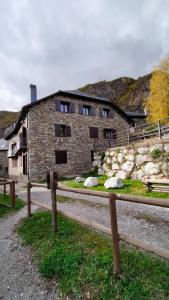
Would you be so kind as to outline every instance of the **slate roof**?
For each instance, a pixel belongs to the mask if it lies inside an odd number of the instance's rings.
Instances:
[[[128,121],[128,122],[132,127],[134,124],[134,123],[130,116],[127,115],[119,106],[115,104],[111,101],[106,98],[95,96],[85,93],[83,93],[79,91],[73,91],[75,90],[67,91],[59,90],[59,91],[53,94],[49,95],[34,102],[26,105],[22,107],[19,117],[17,121],[14,129],[5,137],[6,139],[7,140],[17,133],[21,125],[21,121],[25,118],[27,111],[34,106],[39,104],[40,103],[56,96],[66,96],[78,99],[84,100],[92,100],[93,102],[97,102],[111,105],[115,111],[117,111],[121,117]]]
[[[0,151],[3,151],[8,150],[7,143],[8,142],[4,139],[0,139]]]

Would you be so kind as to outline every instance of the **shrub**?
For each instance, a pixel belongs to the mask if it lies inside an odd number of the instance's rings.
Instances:
[[[161,156],[162,152],[160,149],[154,149],[151,153],[151,157],[155,158],[159,158]]]

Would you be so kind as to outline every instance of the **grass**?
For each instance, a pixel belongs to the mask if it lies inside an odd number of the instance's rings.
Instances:
[[[9,205],[11,205],[11,200],[9,196],[8,195],[4,196],[4,195],[0,193],[0,218],[1,218],[13,212],[15,212],[22,208],[25,205],[23,201],[19,199],[16,200],[16,207],[14,208],[9,208],[1,204],[2,203]]]
[[[127,194],[131,194],[136,195],[148,197],[162,198],[165,199],[169,198],[169,193],[159,192],[148,192],[146,188],[140,180],[133,180],[131,179],[123,180],[124,185],[122,188],[114,189],[107,189],[104,187],[104,183],[107,178],[106,176],[101,176],[99,177],[97,176],[99,180],[99,185],[94,187],[89,188],[85,188],[83,182],[79,183],[75,183],[74,179],[64,181],[64,184],[69,187],[84,189],[87,189],[99,191],[111,192]]]
[[[112,268],[112,258],[111,241],[109,238],[80,225],[60,215],[59,216],[59,231],[57,235],[53,235],[51,225],[51,216],[50,212],[39,212],[34,214],[31,218],[22,220],[18,226],[17,231],[23,239],[26,245],[31,245],[34,252],[34,259],[38,266],[40,272],[44,277],[49,278],[57,277],[59,284],[59,290],[65,298],[66,295],[73,296],[73,299],[81,299],[106,300],[115,299],[118,295],[121,299],[128,300],[134,300],[169,299],[169,263],[149,254],[131,247],[127,247],[124,243],[121,245],[122,273],[120,277],[113,275]]]

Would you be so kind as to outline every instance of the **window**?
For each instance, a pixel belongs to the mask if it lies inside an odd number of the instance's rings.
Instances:
[[[67,162],[67,151],[66,151],[59,150],[55,151],[56,164],[66,164]]]
[[[55,136],[58,137],[70,137],[71,135],[71,127],[63,124],[55,124]]]
[[[96,138],[97,140],[98,136],[98,127],[89,127],[89,130],[90,138]]]
[[[112,129],[104,129],[104,138],[107,139],[116,139],[116,130]]]
[[[69,113],[70,111],[70,103],[68,102],[61,101],[60,104],[60,111],[65,113]]]
[[[111,110],[104,108],[102,112],[102,116],[105,118],[110,118],[110,111]]]
[[[83,114],[89,116],[91,115],[91,107],[86,105],[83,105]]]
[[[95,161],[94,160],[94,151],[91,151],[91,162]]]

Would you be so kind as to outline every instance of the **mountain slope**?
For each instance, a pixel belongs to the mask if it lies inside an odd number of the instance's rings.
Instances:
[[[15,122],[18,117],[19,113],[20,112],[4,111],[0,111],[0,128],[2,128],[6,127],[12,123]]]
[[[135,79],[128,77],[123,77],[110,81],[103,81],[91,84],[87,84],[87,85],[78,89],[79,91],[88,93],[94,95],[108,98],[109,99],[113,102],[120,106],[123,110],[132,112],[135,111],[139,112],[143,112],[144,110],[143,106],[145,98],[146,98],[149,92],[149,84],[151,76],[151,74],[149,74],[142,77],[137,78],[139,79]]]

